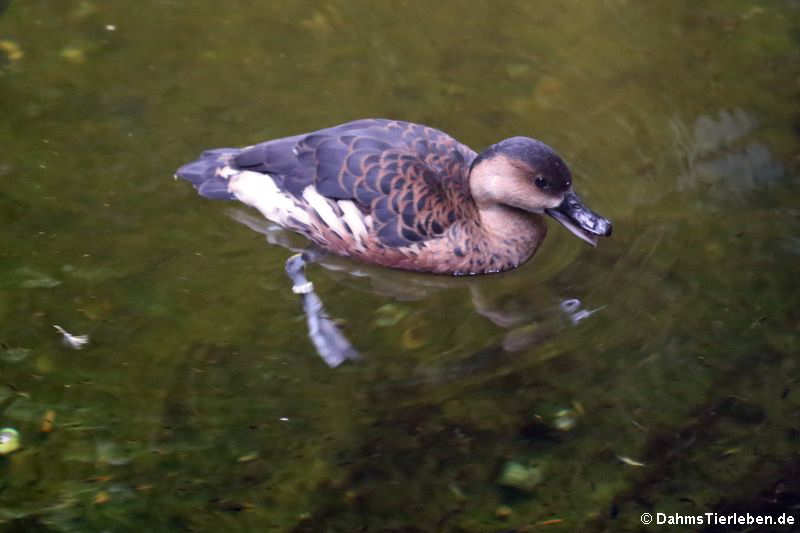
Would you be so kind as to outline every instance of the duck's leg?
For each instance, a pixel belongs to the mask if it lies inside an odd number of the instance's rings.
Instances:
[[[309,338],[324,361],[331,367],[336,367],[345,361],[358,358],[358,353],[332,320],[328,317],[321,301],[314,291],[313,285],[305,275],[305,265],[320,257],[319,252],[308,250],[291,256],[286,263],[286,271],[293,283],[292,291],[301,296],[307,320]]]

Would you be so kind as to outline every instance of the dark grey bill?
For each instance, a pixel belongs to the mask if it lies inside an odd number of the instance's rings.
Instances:
[[[597,236],[610,236],[612,232],[612,225],[611,221],[590,210],[583,204],[575,193],[570,191],[565,196],[561,204],[555,208],[545,209],[546,213],[554,218],[568,229],[575,235],[593,246],[597,245]]]

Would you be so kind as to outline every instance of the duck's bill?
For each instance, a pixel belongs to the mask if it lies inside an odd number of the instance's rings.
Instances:
[[[610,236],[612,232],[612,225],[611,221],[590,210],[583,204],[575,193],[570,191],[566,194],[564,199],[560,205],[554,208],[544,210],[547,214],[553,217],[575,235],[593,246],[597,246],[598,236]]]

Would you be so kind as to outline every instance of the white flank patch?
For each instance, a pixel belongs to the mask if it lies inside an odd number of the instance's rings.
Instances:
[[[228,190],[240,201],[256,208],[267,218],[281,225],[287,225],[289,216],[304,224],[310,224],[310,216],[296,204],[290,195],[286,194],[277,187],[274,181],[269,175],[251,171],[243,171],[235,174],[229,180]]]
[[[327,198],[324,197],[318,193],[314,186],[310,185],[303,190],[302,196],[311,207],[312,207],[327,226],[342,236],[346,235],[346,230],[342,222],[333,210]]]
[[[364,221],[363,215],[353,202],[348,200],[341,200],[337,202],[343,212],[344,217],[344,221],[353,233],[355,237],[357,244],[361,245],[363,244],[363,240],[367,238],[367,230]]]
[[[216,174],[225,179],[228,179],[239,172],[227,165],[223,167],[216,170]]]

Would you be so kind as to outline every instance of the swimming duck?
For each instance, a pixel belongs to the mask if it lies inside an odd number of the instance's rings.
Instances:
[[[258,209],[270,221],[301,234],[326,251],[389,267],[442,274],[466,275],[492,273],[513,269],[529,259],[543,241],[548,230],[542,215],[550,215],[582,240],[596,246],[598,236],[610,236],[613,224],[584,206],[573,190],[570,169],[551,147],[530,137],[511,137],[493,145],[479,154],[442,131],[424,125],[385,119],[363,119],[300,135],[272,140],[244,148],[223,148],[206,151],[198,159],[181,167],[175,175],[192,183],[202,196],[215,199],[235,199]]]

